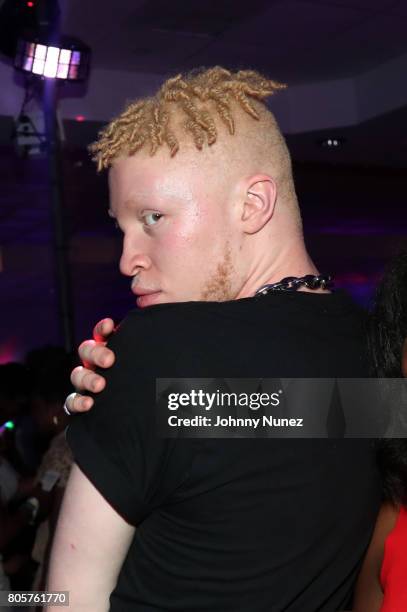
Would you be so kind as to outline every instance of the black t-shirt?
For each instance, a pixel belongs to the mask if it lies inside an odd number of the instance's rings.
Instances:
[[[193,302],[162,304],[130,312],[108,344],[116,353],[116,364],[105,373],[108,384],[89,413],[73,417],[66,433],[78,465],[111,505],[137,529],[110,601],[114,612],[192,611],[247,612],[332,612],[349,606],[355,579],[372,532],[380,501],[380,487],[371,440],[364,439],[258,439],[162,439],[157,436],[153,403],[156,378],[253,377],[362,377],[369,376],[364,331],[364,316],[345,294],[340,291],[331,294],[281,293],[226,302]]]

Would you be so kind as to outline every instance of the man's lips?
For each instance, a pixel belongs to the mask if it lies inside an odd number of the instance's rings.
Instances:
[[[133,289],[133,293],[137,296],[151,295],[152,294],[157,293],[161,290],[152,290],[144,289],[140,287],[136,287]]]
[[[157,290],[153,291],[149,290],[145,290],[141,288],[138,288],[133,290],[136,296],[137,294],[137,303],[138,307],[142,308],[150,305],[155,303],[158,297],[162,290]]]

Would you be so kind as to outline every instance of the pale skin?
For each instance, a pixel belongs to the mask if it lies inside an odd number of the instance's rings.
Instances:
[[[115,586],[119,572],[135,532],[135,527],[130,525],[110,506],[75,463],[72,468],[63,500],[53,543],[46,591],[69,591],[70,602],[69,609],[87,612],[103,612],[109,610],[109,596]],[[59,607],[47,606],[47,610],[57,611]]]
[[[156,291],[152,303],[159,303],[203,300],[224,301],[253,296],[259,286],[277,281],[284,277],[318,273],[306,250],[296,214],[297,201],[285,202],[279,198],[279,188],[267,166],[261,167],[251,154],[244,155],[244,161],[234,159],[228,166],[221,153],[197,152],[186,147],[170,160],[167,151],[158,151],[154,158],[142,152],[133,157],[119,157],[109,172],[110,211],[123,233],[123,250],[120,262],[120,271],[131,279],[131,289],[136,294],[142,290]],[[52,551],[47,590],[71,590],[72,610],[107,610],[109,597],[135,531],[107,502],[76,465],[74,465],[62,507]],[[104,344],[115,326],[111,319],[104,319],[94,328],[94,339],[81,344],[79,351],[84,367],[76,368],[72,374],[72,382],[78,390],[102,391],[106,380],[92,371],[95,366],[110,367],[116,357]],[[93,404],[91,397],[78,396],[68,404],[71,411],[87,411]],[[142,300],[137,302],[142,308],[151,304]]]

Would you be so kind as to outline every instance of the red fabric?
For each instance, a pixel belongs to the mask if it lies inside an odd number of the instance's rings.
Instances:
[[[384,556],[380,576],[381,585],[384,591],[384,599],[380,612],[407,612],[407,510],[402,507],[399,512],[394,529],[390,532],[385,541]]]

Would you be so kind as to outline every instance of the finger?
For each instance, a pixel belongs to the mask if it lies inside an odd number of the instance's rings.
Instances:
[[[97,366],[106,368],[111,366],[115,360],[115,356],[113,352],[102,344],[94,341],[95,340],[86,340],[79,346],[78,353],[85,367],[92,370]]]
[[[71,381],[74,387],[79,391],[88,391],[97,393],[104,389],[106,383],[105,379],[101,376],[92,371],[82,366],[78,366],[72,371],[71,376]]]
[[[78,354],[82,362],[86,368],[90,369],[94,369],[97,364],[93,360],[93,351],[97,343],[93,340],[84,340],[80,345],[78,349]]]
[[[97,323],[93,331],[93,337],[96,342],[105,342],[107,338],[114,330],[114,321],[110,318],[105,318]]]
[[[65,404],[70,414],[74,414],[80,412],[86,412],[92,407],[94,402],[92,398],[88,396],[84,396],[78,393],[72,393],[65,399]]]

